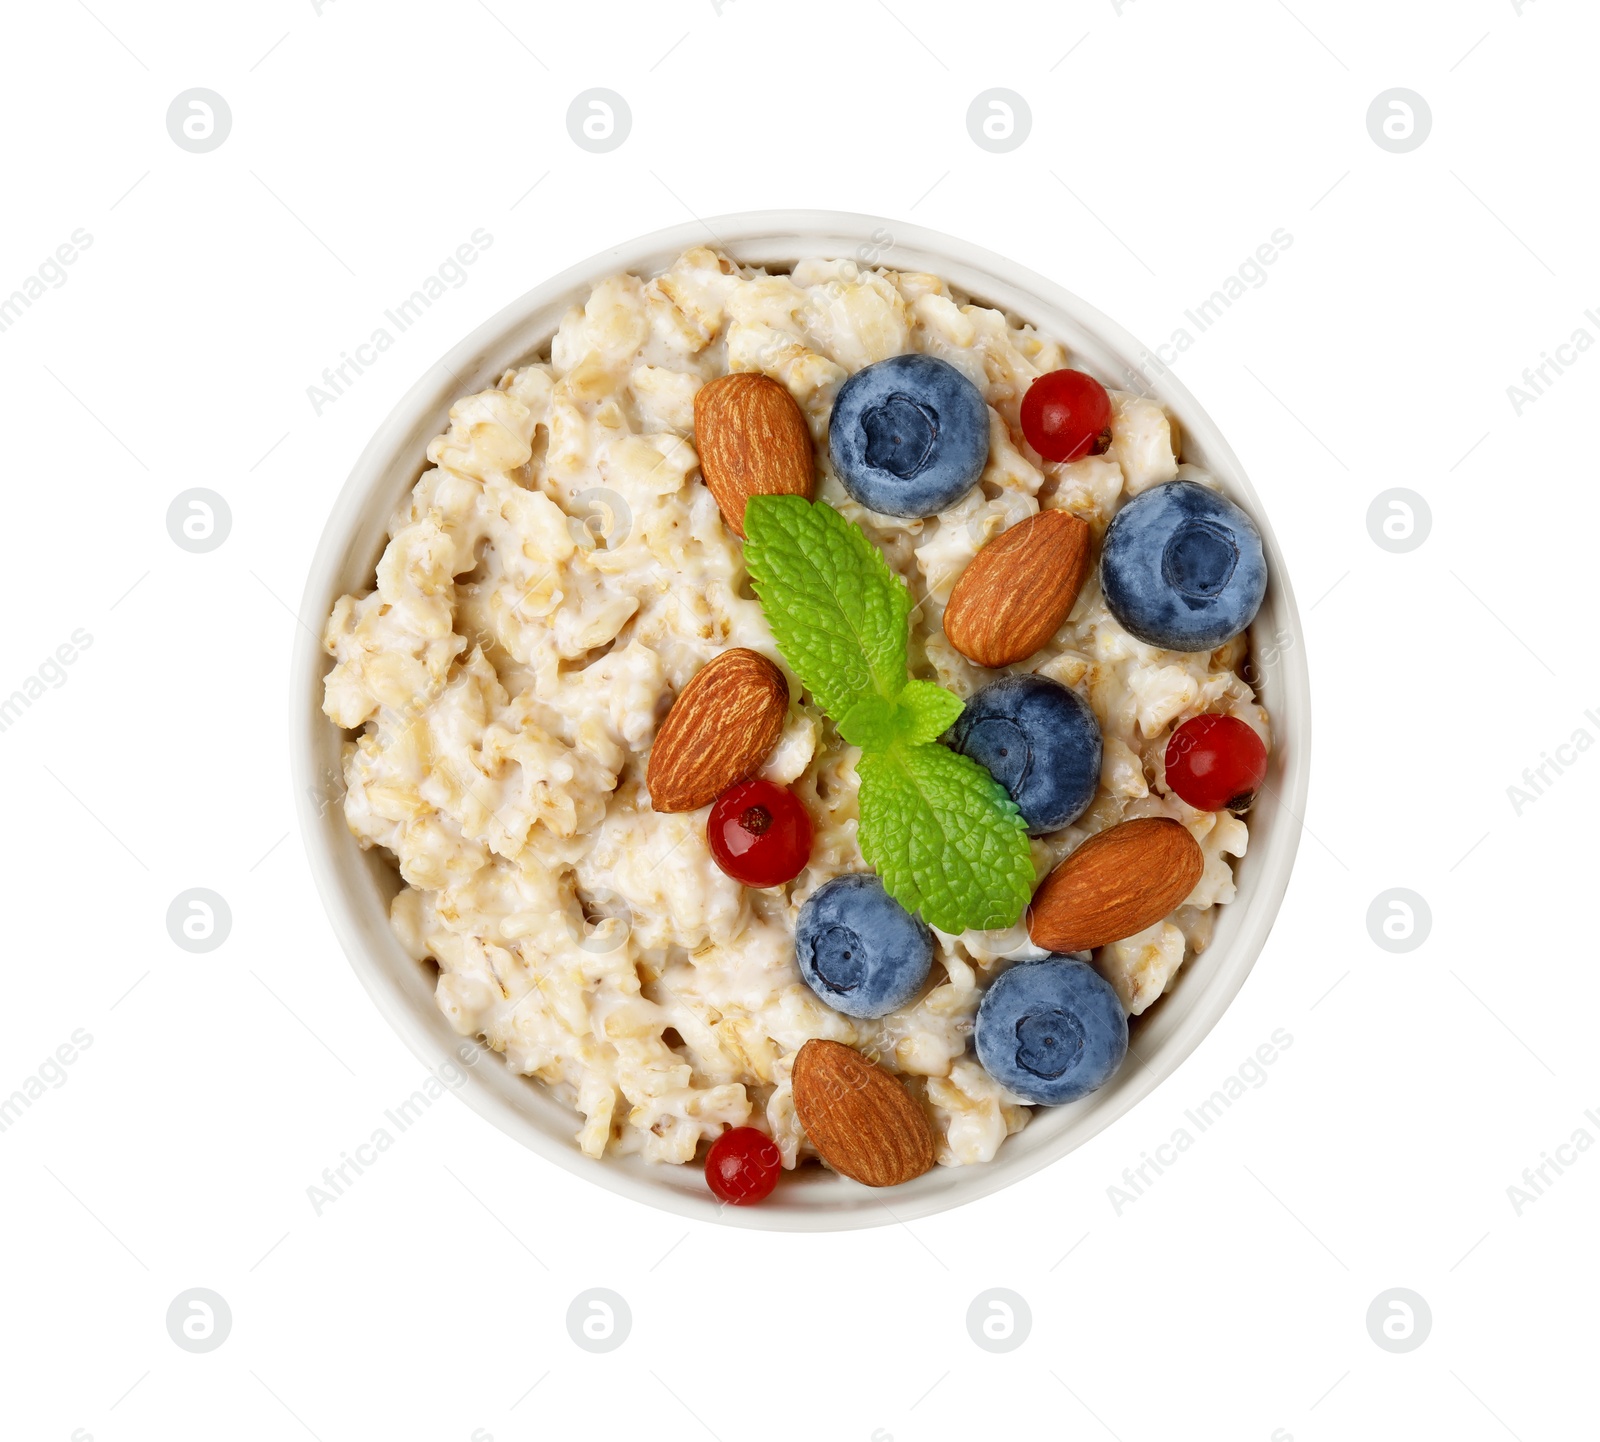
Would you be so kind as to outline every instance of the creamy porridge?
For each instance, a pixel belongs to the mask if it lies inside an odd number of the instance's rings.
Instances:
[[[391,521],[373,592],[339,599],[327,624],[326,715],[354,735],[343,747],[347,822],[362,844],[393,855],[405,884],[392,905],[393,928],[413,957],[438,965],[437,1003],[462,1036],[477,1036],[573,1107],[579,1147],[683,1164],[730,1126],[769,1132],[787,1168],[815,1154],[796,1116],[790,1070],[801,1045],[817,1037],[851,1045],[902,1078],[931,1121],[940,1164],[983,1163],[1032,1113],[980,1065],[969,1044],[983,990],[1012,960],[1042,956],[1021,923],[1003,932],[938,933],[929,986],[901,1009],[867,1021],[836,1012],[803,982],[794,955],[799,907],[830,878],[866,869],[857,841],[857,756],[785,665],[745,571],[743,547],[700,477],[694,434],[695,393],[727,372],[765,372],[798,402],[817,448],[818,497],[864,529],[912,591],[911,672],[967,697],[997,676],[967,660],[945,637],[941,618],[957,579],[985,543],[1045,508],[1087,520],[1097,544],[1121,506],[1158,484],[1210,478],[1176,458],[1174,428],[1156,401],[1113,391],[1109,449],[1066,464],[1043,463],[1024,441],[1018,407],[1032,380],[1071,361],[1056,342],[953,294],[939,278],[816,259],[774,276],[697,248],[653,278],[612,277],[565,317],[544,360],[509,371],[495,388],[459,399],[415,489]],[[1233,715],[1269,741],[1268,720],[1242,676],[1248,633],[1209,651],[1166,651],[1136,639],[1112,616],[1091,573],[1065,622],[1041,649],[1010,669],[1060,680],[1089,702],[1104,739],[1099,791],[1076,822],[1030,843],[1039,879],[1089,837],[1133,817],[1171,817],[1198,842],[1205,864],[1193,891],[1161,921],[1095,951],[1094,962],[1131,1016],[1152,1006],[1210,937],[1216,908],[1235,895],[1231,861],[1246,851],[1247,823],[1227,810],[1197,810],[1167,789],[1163,762],[1174,727],[1203,713]],[[766,891],[744,888],[714,864],[701,812],[659,814],[643,784],[652,741],[673,700],[708,661],[737,646],[783,665],[791,698],[781,738],[758,774],[794,789],[815,828],[809,864],[793,883]],[[910,351],[939,356],[969,377],[989,404],[989,455],[978,486],[938,516],[908,520],[867,511],[844,491],[827,459],[829,414],[843,381],[867,365]]]

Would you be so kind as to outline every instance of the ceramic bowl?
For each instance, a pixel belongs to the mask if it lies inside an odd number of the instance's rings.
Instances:
[[[939,233],[872,216],[812,211],[774,211],[725,216],[664,230],[606,250],[536,287],[462,340],[409,390],[365,448],[333,506],[310,570],[300,613],[317,632],[339,595],[370,590],[391,513],[424,470],[427,442],[446,429],[453,400],[494,384],[506,368],[544,355],[561,318],[595,283],[621,270],[650,275],[711,235],[735,260],[783,271],[805,257],[840,257],[937,274],[970,299],[1027,321],[1070,348],[1075,362],[1113,385],[1154,395],[1181,423],[1185,459],[1203,465],[1256,521],[1264,539],[1272,583],[1253,629],[1257,690],[1273,721],[1275,743],[1267,785],[1251,815],[1249,853],[1237,863],[1237,899],[1220,909],[1212,943],[1184,967],[1174,988],[1132,1027],[1140,1064],[1129,1063],[1102,1090],[1068,1107],[1044,1108],[985,1165],[939,1168],[885,1195],[813,1166],[787,1177],[768,1202],[748,1208],[718,1206],[697,1167],[584,1157],[573,1140],[580,1119],[539,1084],[510,1072],[500,1057],[457,1036],[434,1003],[435,971],[407,956],[390,930],[387,913],[400,876],[381,852],[361,850],[338,806],[341,733],[319,709],[329,660],[314,635],[297,627],[291,698],[293,774],[306,851],[335,933],[360,979],[384,1016],[425,1064],[436,1069],[475,1055],[458,1094],[503,1131],[550,1161],[620,1195],[701,1220],[773,1230],[821,1231],[920,1218],[989,1195],[1061,1158],[1127,1112],[1179,1066],[1222,1015],[1262,950],[1290,878],[1307,792],[1310,731],[1307,659],[1289,577],[1267,512],[1217,427],[1170,372],[1142,367],[1143,347],[1106,317],[1058,285],[1002,257]]]

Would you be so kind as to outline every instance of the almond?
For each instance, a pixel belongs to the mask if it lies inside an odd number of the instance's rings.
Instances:
[[[851,1048],[835,1041],[812,1039],[803,1044],[791,1067],[794,1111],[811,1142],[826,1163],[839,1173],[869,1186],[884,1187],[906,1182],[928,1171],[937,1160],[933,1133],[924,1111],[895,1077]]]
[[[730,528],[742,538],[745,503],[751,495],[795,495],[810,499],[813,493],[815,474],[811,436],[801,409],[784,386],[760,373],[737,373],[716,378],[699,389],[694,402],[694,433],[703,477]]]
[[[769,658],[744,648],[733,648],[709,661],[679,694],[657,734],[647,765],[646,784],[654,811],[672,813],[692,811],[711,802],[730,785],[753,774],[773,750],[782,734],[788,707],[788,684],[782,672]]]
[[[1199,881],[1205,863],[1200,847],[1183,824],[1169,818],[1151,817],[1129,820],[1092,836],[1059,864],[1035,893],[1028,915],[1029,935],[1035,944],[1054,952],[1068,953],[1100,947],[1147,929],[1181,904]]]
[[[1064,623],[1074,604],[1090,565],[1091,529],[1085,520],[1062,510],[1045,510],[1011,528],[981,549],[954,586],[944,617],[945,634],[956,649],[980,666],[997,669],[1024,659],[1042,647]]]

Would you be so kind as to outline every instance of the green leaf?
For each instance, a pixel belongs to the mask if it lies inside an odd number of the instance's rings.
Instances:
[[[965,703],[952,692],[931,682],[910,680],[896,702],[900,737],[910,744],[921,744],[935,741],[953,725],[965,708]]]
[[[892,703],[906,685],[908,621],[911,608],[910,592],[862,530],[823,502],[813,504],[795,496],[754,496],[747,501],[745,558],[764,611],[783,656],[819,705],[839,722],[863,696],[873,695]]]
[[[837,721],[838,730],[845,740],[867,751],[886,750],[897,741],[919,744],[935,741],[947,731],[964,710],[964,703],[951,692],[931,682],[910,680],[892,703],[875,694],[862,697]]]
[[[867,751],[882,750],[891,746],[900,734],[901,711],[898,705],[874,693],[859,698],[836,723],[839,733],[846,741]]]
[[[888,750],[864,753],[858,767],[861,780],[859,840],[863,854],[897,901],[943,932],[1007,927],[1015,923],[1032,897],[1034,870],[1024,822],[1008,795],[985,769],[941,744],[896,745]]]

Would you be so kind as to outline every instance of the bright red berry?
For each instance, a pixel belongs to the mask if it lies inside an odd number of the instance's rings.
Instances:
[[[796,878],[808,863],[813,841],[812,825],[804,806],[790,790],[766,780],[752,778],[729,787],[714,802],[707,823],[708,841],[715,861],[726,874],[746,886],[762,888],[775,887]]]
[[[780,1151],[768,1136],[755,1128],[739,1127],[725,1131],[712,1145],[706,1160],[705,1173],[709,1189],[722,1201],[738,1205],[750,1205],[762,1201],[773,1191],[782,1169]]]
[[[1084,372],[1064,368],[1041,376],[1031,383],[1021,404],[1021,425],[1027,441],[1048,462],[1066,462],[1107,451],[1111,442],[1111,402],[1105,387]]]
[[[1250,806],[1267,773],[1267,750],[1258,733],[1245,722],[1229,715],[1197,715],[1179,727],[1167,744],[1165,762],[1167,784],[1183,800],[1197,809],[1243,811]]]

